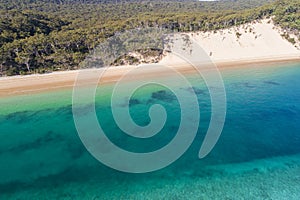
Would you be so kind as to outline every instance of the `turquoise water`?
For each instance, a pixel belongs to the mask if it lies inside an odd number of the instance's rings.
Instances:
[[[226,89],[228,109],[225,126],[220,139],[211,153],[205,158],[200,160],[197,155],[210,121],[210,100],[208,91],[202,79],[195,75],[187,75],[188,80],[192,83],[193,88],[178,88],[197,93],[201,113],[201,119],[197,137],[186,153],[173,164],[159,171],[143,174],[129,174],[116,171],[105,166],[92,157],[83,146],[76,131],[72,114],[72,90],[66,90],[32,95],[10,97],[0,99],[0,199],[300,199],[300,64],[285,66],[259,67],[221,70]],[[168,114],[168,118],[165,127],[154,137],[142,140],[130,137],[122,132],[114,122],[110,106],[111,84],[98,89],[96,97],[96,112],[101,125],[111,140],[120,147],[135,152],[144,152],[153,151],[166,145],[176,134],[180,118],[180,108],[175,96],[166,88],[154,85],[143,88],[135,93],[130,102],[130,112],[134,121],[141,126],[149,124],[148,110],[151,105],[159,103],[165,107]]]

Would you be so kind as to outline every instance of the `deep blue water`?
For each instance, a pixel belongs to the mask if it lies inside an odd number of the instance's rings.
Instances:
[[[272,172],[273,167],[266,164],[274,159],[274,163],[279,162],[278,166],[292,167],[300,165],[300,135],[300,63],[288,66],[260,67],[221,70],[227,93],[227,109],[226,122],[220,139],[211,153],[206,158],[199,160],[198,152],[209,124],[211,104],[208,91],[202,79],[195,75],[187,75],[194,88],[179,88],[197,93],[201,114],[201,119],[197,136],[192,145],[182,157],[170,166],[159,171],[145,174],[128,174],[116,171],[107,167],[100,163],[87,152],[80,140],[75,128],[72,114],[71,91],[60,92],[58,97],[67,99],[60,104],[60,100],[48,107],[38,102],[43,101],[56,101],[53,97],[59,93],[36,94],[26,97],[17,97],[0,100],[4,106],[0,108],[0,194],[7,198],[35,199],[39,198],[46,199],[47,195],[51,199],[55,198],[68,199],[81,198],[92,199],[94,194],[95,199],[124,198],[141,199],[133,194],[134,191],[142,195],[144,191],[161,189],[161,192],[153,192],[153,197],[159,198],[180,199],[188,197],[189,193],[175,190],[179,194],[166,195],[169,188],[170,182],[180,185],[185,182],[191,184],[200,180],[206,180],[217,176],[221,181],[228,176],[229,171],[239,177],[245,177],[250,170],[253,174],[266,170]],[[104,89],[99,88],[96,106],[97,115],[101,125],[109,138],[116,144],[125,149],[136,152],[144,152],[153,151],[164,146],[175,136],[180,120],[180,108],[175,96],[168,88],[153,86],[137,92],[130,100],[130,111],[133,121],[142,126],[147,125],[150,119],[147,113],[151,105],[158,103],[164,106],[168,114],[167,122],[160,133],[151,138],[142,140],[128,136],[121,131],[113,120],[110,104],[101,99],[103,93],[109,93],[109,87]],[[66,188],[73,186],[79,190],[75,195]],[[252,163],[257,166],[243,169],[243,163]],[[294,179],[294,184],[300,183],[300,179]],[[259,160],[267,160],[259,164],[255,164]],[[287,161],[289,157],[296,159]],[[234,166],[239,166],[237,171]],[[223,191],[224,195],[229,191]]]

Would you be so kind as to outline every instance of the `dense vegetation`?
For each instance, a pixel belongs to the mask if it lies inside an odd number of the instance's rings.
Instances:
[[[248,22],[268,16],[276,15],[275,22],[291,31],[300,30],[300,0],[285,0],[275,1],[267,0],[263,1],[259,0],[231,0],[216,2],[180,1],[160,1],[88,0],[5,0],[0,0],[0,76],[49,72],[59,70],[77,69],[88,53],[104,40],[117,32],[139,27],[161,27],[176,31],[183,31],[212,30],[224,28]]]

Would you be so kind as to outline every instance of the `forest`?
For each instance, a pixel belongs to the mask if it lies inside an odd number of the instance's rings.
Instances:
[[[78,69],[80,64],[95,47],[117,32],[138,28],[158,27],[171,30],[175,32],[204,31],[216,30],[238,25],[267,17],[275,16],[274,23],[294,33],[299,33],[300,27],[300,0],[294,0],[228,0],[212,2],[187,1],[179,0],[155,1],[135,0],[131,1],[119,0],[23,0],[0,0],[0,76],[19,75]]]

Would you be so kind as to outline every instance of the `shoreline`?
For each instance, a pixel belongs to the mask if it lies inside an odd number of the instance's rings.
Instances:
[[[300,40],[294,45],[282,37],[284,30],[274,25],[273,20],[265,19],[260,21],[246,24],[226,29],[219,30],[215,32],[200,32],[188,33],[193,40],[194,43],[200,47],[193,50],[193,56],[197,56],[198,63],[196,63],[199,68],[195,68],[174,54],[170,53],[165,56],[158,64],[150,64],[135,66],[124,66],[95,69],[83,69],[98,72],[102,70],[105,72],[101,78],[99,84],[110,84],[118,81],[122,76],[136,67],[143,68],[139,73],[126,80],[151,79],[158,77],[166,77],[170,74],[166,68],[150,67],[156,65],[163,65],[173,69],[183,74],[190,74],[195,73],[200,70],[206,70],[215,65],[219,70],[236,69],[246,67],[252,67],[283,66],[287,64],[300,63]],[[69,89],[73,87],[77,76],[80,70],[55,72],[47,74],[38,74],[23,76],[4,77],[0,78],[0,98],[18,95],[24,95],[65,89]],[[179,40],[174,43],[174,48],[179,50],[183,47]],[[85,79],[83,85],[95,80],[96,77],[90,77]],[[239,37],[236,36],[239,32]]]
[[[76,70],[70,71],[55,72],[47,74],[39,74],[20,76],[4,77],[0,78],[0,98],[2,98],[19,95],[26,95],[44,92],[49,91],[53,91],[65,89],[69,89],[73,87],[78,73],[81,70]],[[220,70],[249,67],[260,67],[277,66],[287,64],[300,63],[300,54],[299,56],[289,57],[291,58],[283,57],[272,58],[256,59],[239,60],[231,61],[220,61],[213,64]],[[121,66],[119,67],[114,67],[98,69],[84,69],[87,70],[105,70],[104,75],[100,80],[99,84],[110,84],[116,82],[125,74],[138,66]],[[174,68],[177,71],[183,74],[192,74],[197,71],[191,66],[186,64],[171,65],[173,64],[164,64]],[[156,67],[155,70],[149,68],[145,68],[141,74],[141,78],[153,78],[157,77],[158,71]],[[171,75],[167,73],[169,72],[162,69],[159,73],[159,77]],[[210,68],[204,66],[202,69],[206,70]],[[148,67],[146,66],[140,66],[143,67]]]

